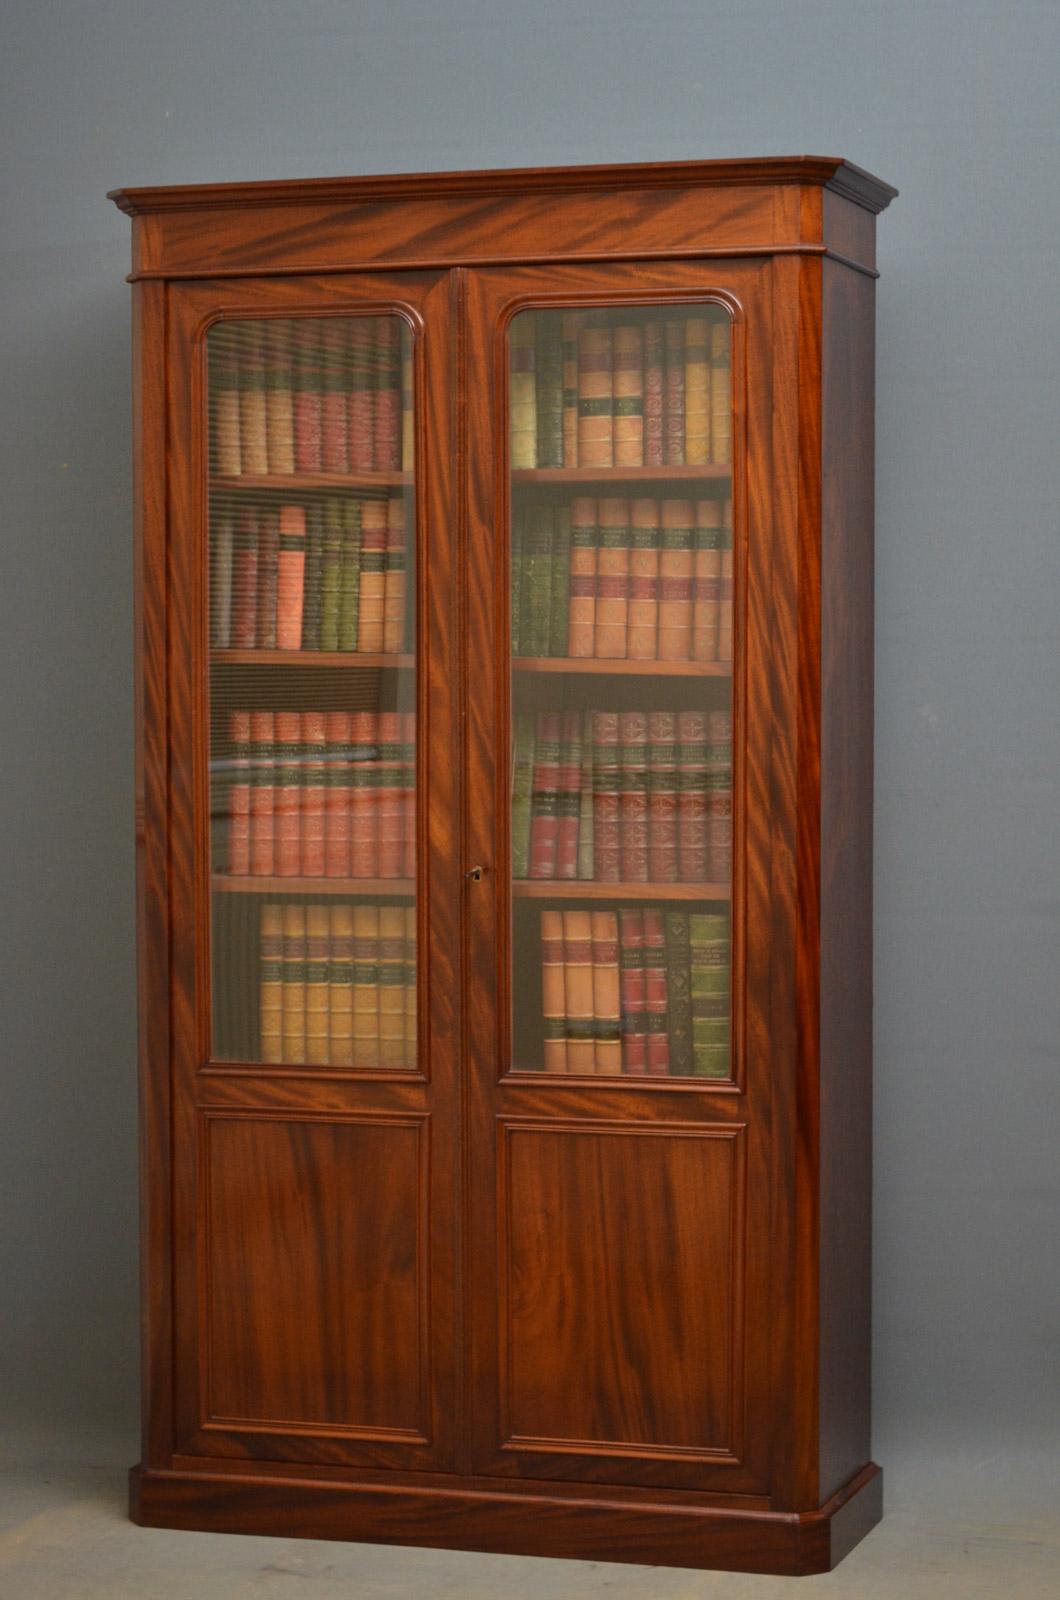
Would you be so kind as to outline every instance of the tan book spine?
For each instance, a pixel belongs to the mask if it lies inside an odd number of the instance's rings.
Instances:
[[[278,904],[264,904],[261,909],[260,934],[260,973],[259,996],[260,1034],[260,1058],[263,1063],[274,1064],[283,1062],[283,924],[282,907]]]
[[[568,467],[578,466],[578,331],[579,319],[577,313],[566,313],[562,318],[563,364],[562,368],[563,400],[562,424],[563,436],[563,464]]]
[[[613,465],[612,329],[608,326],[597,324],[584,327],[579,331],[578,436],[578,465],[584,467],[609,467]]]
[[[621,659],[626,657],[627,646],[630,549],[629,544],[629,502],[626,498],[604,497],[598,503],[598,536],[595,614],[595,653],[596,658]]]
[[[543,1063],[545,1072],[562,1073],[567,1070],[566,1014],[563,924],[562,912],[558,910],[542,910],[541,917],[543,1047]]]
[[[415,904],[405,907],[405,932],[404,1039],[404,1066],[413,1071],[418,1065],[417,1015],[417,933]]]
[[[283,994],[282,1023],[283,1061],[292,1064],[304,1064],[306,1060],[305,1011],[306,941],[305,907],[287,904],[283,909]]]
[[[615,466],[642,466],[644,462],[644,378],[642,329],[636,325],[622,325],[613,330],[613,441]]]
[[[306,1062],[314,1064],[327,1064],[329,1060],[330,923],[328,906],[318,904],[305,907],[306,933],[305,1028]]]
[[[266,416],[268,467],[270,473],[289,474],[294,472],[293,376],[293,358],[290,322],[284,319],[271,319],[267,325],[266,342]]]
[[[634,660],[650,660],[657,658],[658,634],[660,536],[660,509],[658,501],[650,496],[633,499],[631,506],[631,532],[628,631],[628,658]]]
[[[268,470],[264,330],[260,324],[248,324],[242,338],[240,395],[240,447],[242,470],[244,474],[266,474]]]
[[[405,1046],[404,957],[405,929],[405,907],[386,903],[379,908],[379,1063],[384,1068],[399,1069],[404,1065]]]
[[[406,514],[404,496],[395,493],[387,500],[387,540],[384,591],[383,649],[385,653],[400,653],[404,642],[405,628],[406,568]]]
[[[534,468],[537,464],[537,420],[535,354],[535,318],[533,312],[522,312],[515,316],[510,326],[509,339],[509,414],[511,466],[513,470]]]
[[[379,1007],[379,905],[355,904],[353,910],[353,1062],[358,1068],[373,1068],[380,1066]]]
[[[597,502],[590,497],[574,497],[571,506],[571,529],[568,654],[572,658],[585,659],[593,656],[595,643],[596,588],[597,574]]]
[[[210,340],[210,361],[213,459],[217,472],[224,475],[237,476],[242,472],[240,437],[240,379],[238,351],[227,328],[218,327],[216,339]]]
[[[562,915],[565,959],[565,1001],[567,1056],[567,1071],[573,1073],[592,1074],[595,1070],[594,1032],[595,1028],[593,994],[591,913],[587,911],[564,911]]]
[[[687,318],[685,325],[685,460],[688,465],[706,464],[710,459],[710,407],[709,324],[705,318]]]
[[[692,658],[698,662],[716,661],[718,648],[722,553],[722,509],[719,500],[701,499],[695,503],[695,553],[692,638]]]
[[[401,364],[402,401],[401,424],[401,464],[403,472],[414,473],[415,463],[414,391],[412,345],[407,331],[403,326],[400,334],[402,351]]]
[[[622,1072],[620,983],[618,953],[618,920],[616,912],[591,912],[593,972],[594,1038],[594,1065],[597,1074],[614,1075]]]
[[[732,500],[726,499],[723,511],[723,525],[719,608],[718,661],[731,662],[733,657],[734,560],[733,543]]]
[[[359,653],[382,654],[384,645],[387,538],[387,501],[367,499],[362,502],[361,525],[362,538],[357,647]]]
[[[693,566],[693,508],[690,499],[663,499],[661,508],[660,598],[659,603],[659,660],[684,661],[690,658],[692,626]]]
[[[328,995],[329,1021],[329,1060],[332,1065],[351,1065],[353,1060],[352,1025],[353,963],[353,911],[349,904],[340,904],[329,907],[330,949]]]
[[[732,413],[731,377],[731,322],[727,317],[711,326],[711,458],[715,464],[729,464],[731,459]]]

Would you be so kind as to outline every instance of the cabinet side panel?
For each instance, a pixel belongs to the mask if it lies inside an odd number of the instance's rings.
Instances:
[[[826,260],[823,264],[822,459],[822,691],[820,1109],[820,1496],[823,1501],[867,1463],[870,1451],[870,1260],[872,1052],[873,532],[874,281]]]

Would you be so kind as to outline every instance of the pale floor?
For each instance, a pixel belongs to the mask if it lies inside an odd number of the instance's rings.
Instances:
[[[885,1520],[832,1575],[797,1580],[326,1542],[177,1533],[136,1528],[126,1520],[124,1472],[114,1445],[96,1450],[97,1465],[63,1458],[86,1450],[49,1448],[39,1440],[20,1445],[8,1437],[0,1449],[0,1600],[267,1600],[535,1600],[714,1600],[775,1600],[782,1596],[813,1600],[1056,1600],[1060,1593],[1060,1484],[1055,1457],[990,1452],[887,1465]]]

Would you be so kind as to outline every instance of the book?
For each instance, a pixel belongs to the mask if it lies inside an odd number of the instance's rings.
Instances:
[[[727,498],[723,507],[723,519],[719,607],[718,661],[731,662],[733,658],[733,598],[734,592],[733,569],[733,543],[732,500]]]
[[[523,538],[522,570],[523,600],[520,632],[523,654],[532,657],[548,655],[551,621],[551,594],[554,523],[552,506],[543,502],[536,502],[527,507],[526,520]]]
[[[320,323],[300,318],[294,322],[293,391],[294,469],[300,473],[319,473],[322,469],[322,378],[320,362]]]
[[[563,466],[563,344],[561,315],[554,312],[539,312],[534,315],[535,329],[535,386],[537,443],[536,464],[543,468]]]
[[[387,514],[386,555],[384,579],[383,623],[383,651],[389,653],[400,653],[404,642],[405,624],[406,559],[406,509],[402,494],[391,494],[386,504]]]
[[[329,1060],[332,1065],[353,1065],[352,997],[353,993],[353,907],[342,903],[329,906],[329,957],[328,976]]]
[[[635,324],[624,324],[613,328],[613,457],[615,467],[644,465],[644,364],[642,328]]]
[[[648,795],[648,881],[662,884],[676,882],[679,878],[678,833],[678,795],[676,729],[677,718],[675,712],[653,710],[647,714],[647,732],[649,768]]]
[[[629,591],[627,657],[636,660],[650,660],[657,658],[658,648],[659,575],[660,549],[660,511],[658,499],[650,497],[637,497],[631,503]]]
[[[362,538],[361,527],[362,501],[352,496],[341,503],[342,522],[337,594],[336,649],[355,652],[358,645]]]
[[[282,921],[283,932],[282,981],[282,1060],[290,1064],[304,1064],[306,1060],[305,1008],[306,962],[306,915],[304,906],[288,903],[283,906]]]
[[[604,322],[588,322],[579,330],[578,345],[578,465],[585,467],[609,467],[613,465],[612,329]]]
[[[238,359],[230,328],[220,327],[209,339],[209,358],[212,460],[217,473],[230,476],[240,475],[242,470],[240,435],[240,400]]]
[[[643,332],[643,351],[644,465],[661,466],[665,462],[663,421],[664,409],[665,365],[663,323],[656,318],[646,322]]]
[[[276,876],[295,877],[301,873],[300,765],[301,718],[298,712],[278,710],[274,714],[274,828],[273,871]]]
[[[415,468],[414,385],[413,355],[411,341],[403,325],[400,334],[401,356],[401,467],[404,472],[412,474]]]
[[[582,753],[582,714],[575,710],[562,713],[561,741],[557,797],[557,835],[554,877],[558,880],[572,880],[577,877]]]
[[[398,343],[398,322],[394,316],[382,316],[376,319],[375,372],[376,379],[373,422],[373,466],[374,470],[393,471],[400,467],[401,397],[400,392],[400,361]]]
[[[565,958],[564,973],[566,1031],[566,1063],[568,1072],[590,1074],[595,1071],[595,1017],[594,1013],[591,912],[584,910],[564,910],[562,914]]]
[[[342,502],[330,496],[323,505],[323,530],[320,591],[321,596],[319,646],[322,651],[334,651],[338,650],[341,575],[343,543],[343,517]]]
[[[619,1074],[622,1070],[622,1048],[620,983],[618,945],[618,919],[615,911],[592,911],[591,916],[593,979],[594,1044],[594,1072],[603,1075]]]
[[[348,346],[351,386],[347,406],[347,456],[350,472],[364,472],[373,470],[375,389],[372,354],[375,340],[375,317],[359,315],[350,319]]]
[[[697,711],[682,711],[677,714],[678,804],[678,851],[680,880],[684,882],[702,882],[707,880],[708,851],[707,846],[707,771],[706,754],[707,714]]]
[[[305,1061],[310,1064],[328,1064],[330,1059],[330,920],[328,906],[320,904],[310,904],[305,907]]]
[[[376,1068],[380,1065],[379,995],[379,957],[380,905],[357,902],[352,911],[353,956],[352,1030],[354,1066],[358,1068]]]
[[[239,510],[235,525],[231,637],[232,647],[239,649],[254,649],[256,638],[258,568],[258,517],[254,508],[246,507]]]
[[[301,648],[303,627],[306,555],[306,514],[303,505],[285,504],[280,507],[278,518],[277,585],[276,600],[275,645],[280,650],[297,650]]]
[[[569,631],[571,544],[571,512],[569,506],[559,506],[554,511],[551,571],[550,626],[546,653],[554,657],[566,657]]]
[[[690,977],[693,1053],[693,1071],[696,1076],[712,1078],[730,1077],[731,960],[728,916],[724,914],[694,914],[690,915]]]
[[[271,876],[274,869],[274,790],[273,763],[274,717],[272,712],[259,710],[250,712],[249,872],[256,876]]]
[[[695,544],[691,659],[707,662],[718,658],[719,611],[722,552],[722,507],[717,499],[699,499],[695,506]]]
[[[263,507],[258,513],[257,601],[256,606],[255,644],[258,649],[272,649],[276,647],[277,627],[278,569],[279,547],[279,513],[274,507]]]
[[[405,1065],[405,906],[389,903],[379,906],[378,989],[379,1042],[378,1063],[382,1068],[399,1069]]]
[[[689,914],[684,910],[668,910],[664,913],[669,1031],[669,1073],[675,1076],[691,1076],[694,1070],[693,1051],[691,978],[691,956]]]
[[[404,1066],[409,1069],[416,1069],[418,1062],[417,1007],[417,933],[415,904],[405,907],[405,1045]]]
[[[562,911],[557,910],[543,910],[541,914],[543,1045],[543,1070],[550,1072],[566,1072],[567,1065],[565,975],[565,960]]]
[[[704,317],[689,317],[685,323],[685,461],[689,465],[705,464],[710,458],[710,427],[711,415],[709,323]]]
[[[292,325],[287,319],[270,319],[266,326],[265,390],[268,473],[290,475],[294,470],[293,374],[292,363]]]
[[[732,763],[732,718],[728,711],[712,711],[707,714],[707,738],[705,754],[706,779],[707,849],[707,876],[712,883],[729,883],[732,875],[733,820]]]
[[[303,779],[301,789],[301,875],[312,877],[324,876],[327,864],[326,843],[326,803],[327,799],[326,774],[326,717],[323,711],[304,711],[301,717],[303,764]]]
[[[578,496],[571,503],[571,528],[569,594],[569,622],[567,652],[570,657],[581,659],[593,656],[595,647],[595,627],[597,552],[597,505],[595,499]]]
[[[379,499],[364,499],[361,508],[361,562],[359,595],[358,652],[376,654],[383,652],[385,617],[385,584],[387,549],[387,502]]]
[[[402,754],[404,778],[403,812],[404,826],[403,874],[408,879],[415,878],[416,866],[416,844],[417,822],[416,789],[416,712],[410,711],[402,714]]]
[[[665,377],[663,434],[665,465],[685,465],[685,324],[679,320],[666,320],[664,327]]]
[[[325,720],[325,876],[330,877],[346,877],[350,875],[350,839],[351,831],[349,749],[351,740],[351,715],[344,711],[326,711]]]
[[[662,911],[657,908],[645,908],[643,914],[643,937],[645,988],[645,1007],[647,1015],[647,1073],[651,1076],[666,1076],[670,1069],[669,1046],[669,1012],[665,936]]]
[[[357,880],[381,876],[379,869],[380,775],[380,742],[379,713],[359,711],[349,715],[349,734],[348,759],[350,764],[347,783],[350,841],[350,875]]]
[[[621,878],[620,778],[618,732],[618,713],[611,711],[592,711],[591,716],[593,755],[593,823],[594,879],[599,882],[619,882]]]
[[[511,650],[513,657],[526,654],[523,643],[523,618],[526,612],[524,601],[524,576],[523,569],[526,516],[525,506],[520,502],[512,506],[510,526],[510,610]]]
[[[402,755],[402,713],[385,711],[375,714],[377,742],[376,766],[373,775],[374,801],[377,835],[374,870],[370,875],[382,878],[399,878],[403,875],[405,846],[404,785],[404,769]],[[355,837],[352,843],[353,854],[358,851]]]
[[[260,964],[259,969],[259,996],[260,1060],[267,1065],[283,1062],[283,922],[281,905],[269,903],[261,906],[259,941]]]
[[[621,880],[628,883],[648,881],[649,843],[647,733],[648,715],[643,710],[633,710],[619,713],[620,783],[619,805],[621,834],[620,857]]]
[[[727,316],[713,323],[711,330],[711,460],[718,464],[728,464],[731,460],[732,405],[731,390],[731,323]]]
[[[261,475],[268,473],[267,429],[266,416],[264,327],[259,323],[248,323],[241,326],[239,373],[240,456],[242,473]]]
[[[529,878],[534,879],[553,879],[556,875],[559,830],[558,801],[562,718],[560,712],[540,712],[536,719],[529,852]]]
[[[693,601],[693,510],[691,500],[666,498],[661,501],[661,547],[659,569],[658,656],[662,661],[684,661],[690,658]]]
[[[322,600],[322,577],[324,522],[323,507],[315,499],[306,508],[306,558],[303,612],[302,648],[306,650],[316,650],[320,648]]]
[[[231,747],[230,770],[231,774],[227,799],[229,823],[226,863],[228,874],[243,876],[250,874],[251,824],[251,717],[249,711],[233,710],[229,716],[229,739]]]
[[[618,912],[620,935],[619,950],[621,1019],[621,1057],[623,1073],[644,1076],[647,1072],[647,1016],[645,983],[643,914],[641,909],[622,907]]]
[[[594,653],[596,657],[618,659],[626,657],[627,642],[630,558],[629,501],[618,497],[604,497],[597,502],[598,532]]]
[[[522,312],[513,318],[509,331],[509,418],[511,466],[513,470],[533,468],[537,466],[537,410],[535,360],[536,346],[534,313]]]
[[[578,466],[578,338],[579,318],[577,313],[562,313],[562,398],[563,404],[562,421],[563,465],[569,467]]]
[[[592,880],[594,875],[594,835],[593,824],[594,802],[594,752],[590,714],[586,711],[582,716],[581,766],[579,782],[579,806],[577,864],[577,879],[582,880]]]
[[[211,518],[212,550],[210,581],[210,642],[214,648],[228,648],[231,643],[232,621],[232,589],[235,541],[235,522],[232,513],[225,511],[214,513]]]
[[[329,318],[323,320],[321,339],[321,461],[323,472],[340,474],[348,471],[348,386],[347,355],[348,333],[345,319]]]

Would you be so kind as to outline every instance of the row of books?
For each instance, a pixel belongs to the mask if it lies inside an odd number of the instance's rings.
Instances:
[[[731,961],[729,919],[726,913],[622,907],[616,911],[550,910],[541,911],[542,1003],[545,1072],[729,1078]]]
[[[285,905],[263,904],[260,925],[260,1059],[266,1063],[339,1065],[366,1068],[414,1069],[416,1064],[416,919],[414,907],[383,903]]]
[[[728,883],[732,868],[732,721],[729,712],[576,710],[563,712],[518,713],[514,719],[512,777],[512,872],[516,879],[579,880],[614,883]]]
[[[576,497],[567,505],[538,501],[515,504],[512,522],[512,647],[515,655],[677,661],[731,661],[733,601],[732,503],[730,498]]]
[[[210,642],[217,648],[345,651],[384,654],[411,648],[411,607],[407,607],[407,516],[404,496],[397,493],[386,498],[325,496],[306,504],[215,506],[211,520]]]
[[[383,712],[233,710],[228,718],[229,754],[211,762],[216,783],[226,784],[227,844],[226,863],[228,875],[370,879],[412,878],[415,860],[415,713]]]
[[[413,469],[412,350],[398,320],[390,315],[219,324],[209,337],[211,464],[217,473],[230,476]]]
[[[680,316],[672,307],[666,314],[525,312],[513,319],[509,338],[511,463],[514,469],[545,467],[623,467],[695,465],[730,462],[732,423],[730,322],[727,317],[705,315],[702,308]]]

